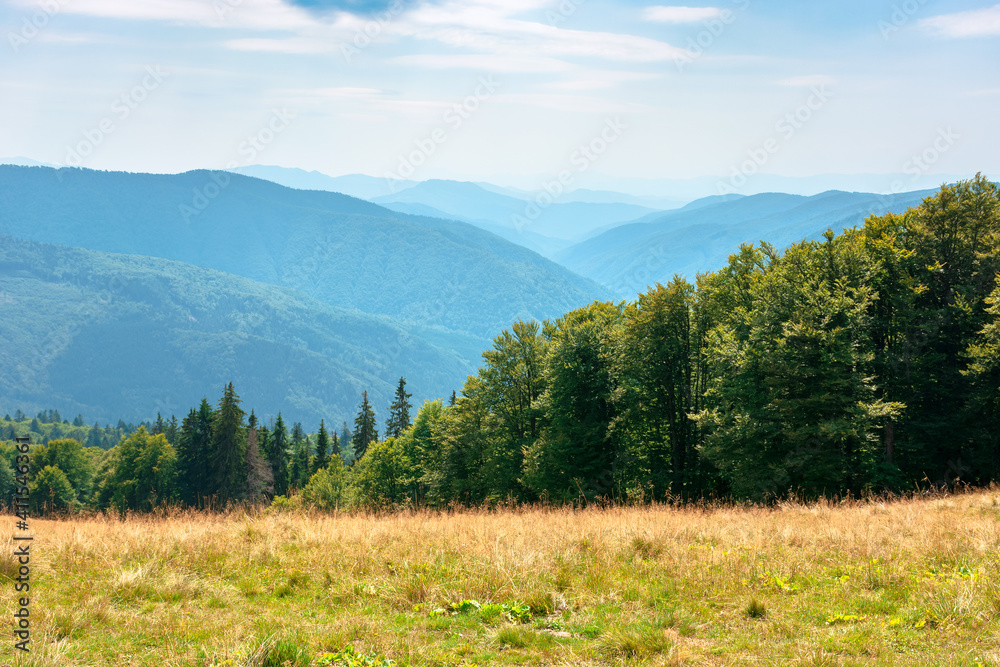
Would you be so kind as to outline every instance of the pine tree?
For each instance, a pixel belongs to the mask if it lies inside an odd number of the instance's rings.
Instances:
[[[252,412],[248,422],[249,429],[247,437],[247,497],[252,502],[266,501],[273,492],[273,476],[270,464],[261,454],[259,446],[259,436],[262,432],[266,433],[266,429],[258,429],[256,416]]]
[[[355,421],[355,426],[352,443],[356,461],[362,457],[370,444],[378,439],[378,434],[375,428],[375,413],[371,406],[367,394],[364,390],[362,403]]]
[[[197,506],[203,506],[205,499],[213,493],[210,475],[211,451],[211,427],[214,417],[214,412],[207,399],[203,398],[198,409],[191,409],[187,417],[183,420],[177,440],[177,448],[179,475],[182,499],[187,503]]]
[[[171,445],[176,447],[178,436],[178,422],[175,415],[171,415],[171,419],[166,428],[165,435],[168,441]]]
[[[87,447],[96,447],[103,448],[103,441],[101,437],[100,429],[97,422],[95,420],[95,424],[91,427],[87,437],[86,444]]]
[[[410,426],[410,422],[409,409],[413,406],[408,401],[412,394],[406,392],[405,387],[406,383],[404,378],[400,377],[398,383],[393,402],[390,406],[389,411],[389,416],[386,423],[385,438],[399,437],[404,430]]]
[[[151,435],[164,434],[166,429],[166,424],[160,412],[158,412],[156,420],[152,427],[150,433]]]
[[[325,468],[329,462],[329,437],[325,427],[324,420],[321,420],[320,428],[317,435],[316,448],[316,454],[314,458],[311,473],[314,473]]]
[[[335,457],[340,459],[341,463],[343,462],[343,457],[342,459],[340,440],[337,432],[334,428],[329,435],[331,435],[330,452],[328,464],[333,461]]]
[[[291,436],[291,458],[289,466],[289,486],[301,490],[308,481],[309,471],[309,447],[301,423],[297,422],[293,424]]]
[[[354,459],[354,456],[352,448],[352,440],[353,436],[348,424],[345,420],[342,424],[340,434],[340,452],[346,463],[352,463]]]
[[[289,484],[289,469],[288,433],[280,411],[271,430],[269,441],[260,443],[264,456],[271,464],[275,495],[287,495]]]
[[[457,391],[453,390],[449,399],[449,407],[453,407],[456,405],[457,401]]]
[[[225,388],[212,424],[213,471],[220,503],[224,504],[232,500],[238,500],[244,497],[246,489],[247,471],[247,434],[244,420],[245,412],[239,407],[240,401],[231,381]]]

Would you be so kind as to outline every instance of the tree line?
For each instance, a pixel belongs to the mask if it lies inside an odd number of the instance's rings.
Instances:
[[[939,191],[906,213],[870,217],[862,226],[778,250],[765,243],[741,246],[718,271],[654,286],[631,302],[590,304],[549,322],[518,321],[494,339],[479,371],[448,399],[424,403],[411,422],[409,397],[402,377],[380,439],[374,411],[364,393],[352,431],[330,436],[322,422],[314,440],[295,427],[288,434],[280,416],[266,426],[244,414],[232,384],[214,409],[206,400],[182,421],[174,441],[141,428],[108,453],[94,503],[145,510],[169,499],[195,505],[247,500],[322,507],[477,504],[503,502],[573,502],[603,498],[621,502],[718,497],[765,501],[793,494],[806,497],[906,490],[934,485],[987,484],[1000,474],[1000,198],[998,186],[979,176]],[[59,455],[38,450],[37,480]]]

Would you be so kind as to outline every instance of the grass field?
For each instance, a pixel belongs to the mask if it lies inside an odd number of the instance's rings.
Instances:
[[[887,502],[676,509],[667,506],[576,510],[540,508],[493,512],[308,515],[275,513],[212,515],[187,513],[122,520],[104,517],[33,521],[32,655],[0,659],[15,665],[229,665],[388,664],[383,656],[400,665],[616,665],[621,664],[1000,665],[1000,488],[982,492]],[[9,613],[15,609],[13,541],[9,539],[0,568],[0,595]],[[351,644],[355,655],[331,656]],[[12,637],[1,655],[14,655]]]

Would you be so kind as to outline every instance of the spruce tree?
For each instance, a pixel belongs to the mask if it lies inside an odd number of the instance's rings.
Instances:
[[[371,406],[367,394],[364,390],[362,403],[355,421],[355,426],[352,443],[356,461],[362,457],[370,444],[378,439],[378,434],[375,428],[375,413]]]
[[[352,463],[354,459],[352,448],[352,443],[353,435],[347,422],[343,421],[340,433],[340,450],[342,458],[344,458],[346,463]]]
[[[225,388],[212,424],[213,471],[220,503],[224,506],[228,501],[241,499],[245,496],[247,475],[247,433],[244,421],[245,413],[239,406],[240,401],[231,381]]]
[[[329,437],[325,427],[324,420],[321,420],[320,428],[317,435],[316,448],[316,453],[313,462],[311,472],[314,473],[325,468],[329,462]]]
[[[260,445],[261,435],[267,433],[266,428],[257,428],[257,417],[252,412],[248,422],[249,429],[247,439],[247,496],[251,502],[257,502],[266,501],[273,492],[273,475],[269,461],[262,455]]]
[[[289,475],[288,436],[286,427],[280,412],[279,412],[271,431],[270,437],[267,442],[261,442],[261,446],[265,456],[271,464],[275,495],[288,495]]]
[[[389,411],[389,416],[386,423],[386,429],[385,434],[386,438],[399,437],[405,429],[410,426],[410,422],[409,409],[413,406],[408,401],[412,394],[406,392],[405,387],[406,383],[404,378],[400,377],[398,383],[393,402],[390,406]]]
[[[158,412],[156,420],[154,423],[150,432],[150,435],[165,434],[166,428],[166,423],[163,418],[160,412]]]
[[[196,411],[193,407],[182,422],[177,439],[177,451],[181,496],[184,501],[195,506],[203,506],[206,497],[213,493],[210,475],[211,451],[211,426],[215,413],[205,397]]]
[[[291,458],[289,468],[289,485],[299,490],[303,488],[308,480],[309,472],[309,447],[301,423],[295,422],[293,426],[291,437]]]

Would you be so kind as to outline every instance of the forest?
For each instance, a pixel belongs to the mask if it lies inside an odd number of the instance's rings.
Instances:
[[[744,245],[717,271],[653,286],[630,302],[595,302],[552,321],[518,321],[494,339],[476,374],[448,398],[413,406],[403,377],[382,420],[364,392],[353,424],[337,427],[321,422],[314,434],[278,415],[266,423],[245,409],[232,382],[214,406],[206,399],[183,416],[130,428],[120,423],[119,443],[107,450],[78,417],[80,433],[33,444],[28,478],[34,510],[61,512],[83,508],[144,511],[171,504],[218,508],[233,503],[269,503],[279,508],[312,507],[323,509],[477,506],[505,503],[682,502],[713,498],[766,502],[791,496],[809,498],[903,492],[934,487],[989,484],[1000,471],[1000,189],[981,175],[942,189],[905,213],[869,217],[862,226],[779,250],[767,244]],[[0,437],[23,435],[25,419],[0,422]],[[23,484],[10,466],[0,465],[0,485]],[[0,452],[10,462],[14,447],[7,441]]]

